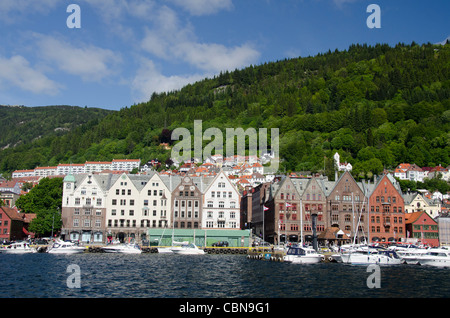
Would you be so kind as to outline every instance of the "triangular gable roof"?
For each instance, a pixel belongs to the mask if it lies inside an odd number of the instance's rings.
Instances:
[[[91,177],[91,181],[94,182],[97,187],[103,192],[104,192],[108,191],[113,183],[118,177],[118,175],[114,175],[110,174],[108,175],[104,175],[92,174]],[[85,181],[89,179],[89,174],[76,174],[72,176],[75,178],[76,189],[74,190],[76,191],[83,185]]]
[[[424,214],[431,220],[436,223],[436,222],[427,212],[423,211],[417,211],[419,212],[407,213],[405,215],[405,224],[413,224],[419,220],[421,219]]]
[[[318,187],[324,196],[324,199],[326,199],[326,194],[321,184],[317,178],[313,177],[309,179],[306,185],[305,189],[301,195],[302,195],[302,198],[305,193],[305,190],[309,188],[310,187],[312,183],[315,183]]]
[[[369,188],[369,197],[372,196],[373,193],[378,187],[381,183],[383,180],[387,179],[391,184],[397,191],[399,195],[401,200],[404,200],[402,194],[402,192],[399,185],[396,181],[394,177],[390,174],[384,174],[381,178],[377,178],[377,182]]]
[[[136,189],[136,185],[129,176],[128,174],[124,173],[120,174],[122,175],[118,175],[118,176],[111,185],[110,189],[114,187],[117,183],[122,181],[125,180],[129,181],[135,189],[136,191],[140,192],[141,189],[142,191],[142,187],[140,190],[137,188]]]
[[[220,177],[221,176],[225,177],[225,179],[231,186],[236,193],[240,196],[240,193],[234,184],[229,179],[225,173],[224,173],[222,169],[221,169],[219,173],[213,178],[209,185],[208,185],[203,193],[203,194],[209,191],[209,190],[212,186]]]
[[[9,219],[19,221],[23,221],[23,219],[20,215],[15,209],[5,206],[0,206],[0,210],[5,213],[8,217]]]
[[[301,196],[300,192],[298,191],[297,186],[293,183],[292,179],[288,176],[286,176],[286,177],[282,179],[280,183],[278,185],[274,193],[273,194],[273,198],[275,198],[281,190],[285,184],[287,182],[288,182],[292,185],[292,189],[296,192],[296,197],[300,198]]]
[[[361,191],[362,193],[366,193],[365,191],[365,187],[361,185],[361,184],[357,182],[349,171],[345,170],[343,174],[339,177],[337,181],[335,181],[334,185],[330,191],[329,190],[328,196],[334,191],[340,182],[343,182],[342,179],[343,181],[345,176],[350,177],[351,179],[354,183]]]

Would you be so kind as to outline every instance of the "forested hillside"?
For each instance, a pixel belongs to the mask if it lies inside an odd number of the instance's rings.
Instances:
[[[72,106],[54,106],[36,107],[14,106],[4,106],[0,105],[0,148],[14,147],[22,143],[30,143],[36,139],[53,135],[61,135],[95,118],[101,119],[112,112],[104,109],[92,108],[84,108]]]
[[[224,73],[188,86],[178,91],[153,95],[150,101],[129,107],[113,113],[101,120],[91,122],[62,136],[37,141],[0,152],[0,170],[5,171],[63,162],[82,163],[87,160],[110,160],[114,158],[139,158],[144,161],[157,157],[165,161],[171,153],[159,147],[160,141],[167,141],[170,131],[178,127],[192,128],[195,119],[203,119],[203,129],[214,127],[222,129],[230,127],[280,128],[280,152],[283,159],[281,171],[324,171],[332,177],[332,156],[337,150],[341,155],[341,160],[353,163],[355,177],[364,179],[402,162],[415,163],[420,166],[450,165],[450,45],[412,45],[399,44],[394,47],[386,45],[352,45],[348,50],[329,52],[312,57],[288,59]]]

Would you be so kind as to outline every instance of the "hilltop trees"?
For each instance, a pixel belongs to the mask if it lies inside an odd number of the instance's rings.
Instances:
[[[204,129],[209,127],[226,128],[280,128],[281,169],[292,170],[326,171],[331,178],[333,174],[327,167],[325,158],[331,158],[337,150],[355,167],[354,176],[358,178],[374,174],[403,162],[413,162],[421,166],[450,165],[449,129],[450,125],[450,79],[449,69],[450,45],[406,45],[401,43],[393,47],[384,44],[372,45],[351,45],[348,50],[329,52],[312,57],[289,59],[222,73],[215,77],[190,84],[177,91],[153,94],[149,101],[120,110],[94,122],[87,123],[62,136],[44,138],[26,146],[0,151],[0,171],[8,171],[60,162],[83,162],[87,160],[111,160],[115,158],[139,158],[145,160],[157,158],[164,163],[170,156],[170,152],[159,147],[159,143],[169,141],[169,132],[181,126],[193,130],[193,120],[202,120]]]

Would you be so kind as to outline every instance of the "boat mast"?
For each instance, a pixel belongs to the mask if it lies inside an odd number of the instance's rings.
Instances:
[[[302,203],[302,199],[300,196],[300,238],[301,246],[303,246],[303,216]]]
[[[351,193],[352,197],[352,227],[354,234],[353,244],[355,244],[356,240],[357,231],[355,231],[355,218],[354,207],[353,192]]]
[[[369,182],[368,180],[366,196],[367,198],[367,223],[368,227],[367,231],[368,237],[367,235],[368,252],[370,255],[369,243],[370,245],[370,225],[369,221],[370,217],[369,214],[370,214],[369,197]]]

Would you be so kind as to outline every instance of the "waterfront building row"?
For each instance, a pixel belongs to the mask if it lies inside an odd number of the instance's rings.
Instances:
[[[287,241],[311,241],[315,238],[319,240],[324,244],[340,244],[368,240],[372,241],[391,242],[406,241],[412,238],[420,238],[423,243],[435,246],[439,244],[437,224],[429,213],[421,216],[423,225],[417,222],[417,215],[410,219],[413,214],[406,211],[405,207],[413,211],[416,198],[412,200],[408,199],[406,203],[398,182],[389,174],[379,177],[373,182],[356,182],[349,172],[345,170],[336,181],[329,181],[326,177],[292,178],[288,176],[279,178],[273,182],[246,189],[243,194],[242,201],[242,212],[253,231],[267,241],[276,244]],[[426,204],[422,204],[422,213]],[[411,222],[415,222],[415,226],[411,226]]]
[[[60,234],[66,239],[77,240],[85,242],[105,242],[112,239],[126,240],[133,239],[139,241],[147,239],[148,228],[205,229],[240,229],[240,194],[224,173],[219,173],[213,177],[193,177],[173,175],[161,175],[155,172],[151,172],[147,175],[117,174],[89,174],[69,175],[64,178],[64,185],[62,208],[62,218],[63,226]]]
[[[394,178],[389,174],[378,178],[373,182],[357,182],[347,170],[335,181],[330,181],[325,177],[301,177],[279,176],[274,181],[247,188],[241,194],[225,172],[221,171],[213,176],[195,176],[169,175],[152,172],[146,175],[120,174],[108,173],[69,175],[64,178],[62,213],[63,227],[61,233],[64,238],[86,242],[106,242],[113,239],[134,239],[140,241],[149,239],[149,229],[201,229],[230,230],[251,229],[253,233],[272,243],[305,241],[312,240],[315,236],[324,243],[342,243],[352,241],[355,236],[358,241],[366,239],[384,241],[404,241],[410,238],[422,238],[425,244],[438,245],[438,233],[433,214],[416,215],[409,221],[413,209],[426,208],[427,200],[419,200],[417,196],[405,196]]]

